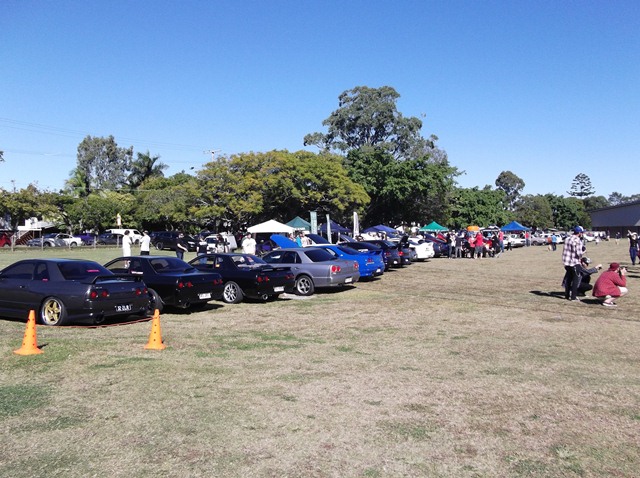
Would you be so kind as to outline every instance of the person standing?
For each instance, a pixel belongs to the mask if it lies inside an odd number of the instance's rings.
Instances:
[[[150,253],[150,247],[151,239],[147,230],[143,230],[143,235],[140,241],[140,253],[142,256],[151,254]]]
[[[578,269],[583,253],[582,235],[585,230],[580,226],[575,226],[573,235],[567,238],[564,244],[562,256],[562,260],[565,270],[564,285],[565,283],[565,299],[573,301],[578,301],[577,293],[581,278]]]
[[[498,238],[500,246],[500,252],[503,253],[504,251],[504,232],[501,230],[499,230],[498,234]]]
[[[463,250],[464,236],[462,232],[459,232],[455,237],[455,258],[463,258],[464,253]]]
[[[199,263],[203,265],[207,263],[207,260],[206,255],[208,251],[208,244],[204,237],[200,234],[198,237],[197,251],[197,255],[199,258]]]
[[[558,236],[554,233],[556,232],[552,233],[551,238],[552,251],[556,251],[557,249]]]
[[[626,269],[618,263],[611,263],[608,270],[602,273],[595,283],[593,290],[593,296],[603,300],[602,305],[608,307],[615,307],[616,305],[614,299],[624,296],[629,291],[626,287]]]
[[[249,233],[244,239],[241,246],[242,248],[243,253],[248,254],[255,255],[256,253],[256,241],[253,237],[251,233]]]
[[[131,256],[131,252],[132,238],[129,230],[125,230],[124,233],[122,240],[122,253],[124,257],[126,257]]]
[[[176,257],[182,260],[184,259],[184,253],[189,251],[186,242],[184,238],[184,233],[180,232],[177,239],[176,244]]]
[[[634,265],[638,256],[638,247],[639,243],[637,233],[628,231],[629,247],[630,258],[633,266]]]
[[[481,232],[477,232],[475,237],[474,244],[474,251],[475,253],[474,258],[478,259],[482,259],[484,250],[484,237]]]

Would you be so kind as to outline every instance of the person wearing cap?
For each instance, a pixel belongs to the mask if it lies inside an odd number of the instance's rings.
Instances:
[[[602,273],[595,282],[593,290],[593,296],[603,300],[602,305],[608,307],[615,307],[616,305],[614,299],[621,297],[628,293],[628,289],[626,287],[626,269],[618,263],[611,263],[608,270]]]
[[[573,231],[574,233],[565,240],[562,255],[562,261],[565,268],[565,274],[563,282],[565,285],[565,299],[573,301],[580,301],[577,297],[577,293],[581,278],[578,269],[583,253],[582,235],[585,230],[580,226],[576,226]]]
[[[150,253],[150,247],[151,239],[147,230],[144,230],[143,233],[142,237],[140,240],[140,255],[149,255]]]
[[[629,244],[629,248],[630,258],[633,266],[634,265],[638,256],[638,248],[639,242],[637,233],[628,231]]]

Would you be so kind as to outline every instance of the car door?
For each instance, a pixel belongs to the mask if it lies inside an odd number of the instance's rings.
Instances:
[[[27,314],[29,310],[39,304],[39,299],[35,293],[36,286],[33,284],[34,280],[34,272],[37,263],[34,261],[24,261],[7,267],[0,276],[0,309],[9,316],[16,317],[21,317]]]

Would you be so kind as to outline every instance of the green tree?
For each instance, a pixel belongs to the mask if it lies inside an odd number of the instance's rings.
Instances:
[[[146,153],[137,153],[137,159],[131,161],[130,168],[130,172],[127,181],[131,189],[136,189],[146,180],[153,177],[164,177],[164,172],[169,166],[159,161],[160,156],[151,156],[148,150]]]
[[[586,212],[583,201],[574,197],[566,198],[549,194],[545,195],[551,206],[555,227],[564,230],[569,230],[577,225],[587,228],[591,228],[591,220],[589,214]]]
[[[371,199],[362,222],[398,224],[411,222],[418,218],[428,218],[446,223],[449,217],[449,199],[455,184],[455,177],[459,174],[456,168],[450,166],[445,156],[438,161],[434,161],[428,156],[402,161],[395,160],[392,155],[381,150],[351,150],[346,157],[346,164],[350,177],[357,183],[362,185]]]
[[[95,190],[112,190],[119,189],[127,185],[127,180],[131,165],[133,154],[133,147],[127,148],[119,148],[112,135],[106,138],[86,136],[78,146],[77,155],[77,167],[71,172],[71,179],[68,185],[75,188],[84,187],[87,194]]]
[[[200,189],[199,180],[183,171],[169,177],[153,176],[145,180],[136,194],[136,201],[132,208],[132,214],[135,221],[141,227],[151,229],[176,229],[193,232],[201,223],[201,217],[196,213],[198,207],[202,207],[203,202],[201,198],[206,193]]]
[[[451,209],[451,218],[447,225],[452,228],[459,229],[471,225],[477,225],[484,226],[492,224],[501,225],[508,223],[513,219],[512,213],[506,210],[505,205],[506,200],[504,191],[485,186],[482,190],[477,187],[471,188],[456,188],[453,194]]]
[[[590,179],[585,173],[580,173],[574,178],[570,190],[566,193],[574,197],[582,198],[593,195],[595,191],[591,183]]]
[[[516,202],[514,211],[517,221],[524,225],[541,229],[547,229],[555,226],[553,212],[551,206],[547,197],[543,195],[524,195]]]
[[[387,86],[372,88],[365,86],[358,86],[339,95],[339,108],[321,123],[328,128],[327,134],[319,133],[308,134],[304,138],[304,145],[314,145],[325,151],[339,151],[344,153],[365,148],[374,148],[390,153],[396,158],[410,159],[412,153],[420,155],[427,143],[421,135],[422,121],[414,117],[404,117],[397,109],[397,101],[400,96],[394,88]]]
[[[610,206],[609,201],[603,196],[591,196],[584,199],[584,206],[587,211],[598,209]]]
[[[509,207],[512,211],[522,190],[525,186],[525,182],[511,171],[502,171],[495,182],[497,188],[505,192],[505,196]]]
[[[304,211],[326,211],[338,219],[356,210],[361,210],[369,200],[363,188],[349,179],[339,156],[306,152],[271,151],[266,153],[247,153],[219,159],[206,165],[198,174],[200,194],[192,213],[204,223],[218,221],[228,222],[240,227],[255,222],[272,218],[284,221]]]

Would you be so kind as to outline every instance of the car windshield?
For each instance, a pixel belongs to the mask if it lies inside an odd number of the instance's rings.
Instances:
[[[323,249],[312,249],[310,250],[306,250],[302,252],[313,262],[323,262],[333,260],[336,258],[327,251]]]
[[[68,262],[63,262],[58,264],[59,269],[65,280],[83,280],[94,277],[98,275],[111,275],[111,272],[99,264],[91,261],[72,261]]]

